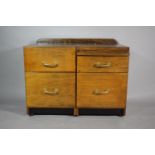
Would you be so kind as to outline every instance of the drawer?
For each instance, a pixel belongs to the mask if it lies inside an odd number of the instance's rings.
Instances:
[[[77,78],[77,107],[80,108],[125,108],[126,101],[126,97],[127,77],[127,73],[78,73]]]
[[[77,67],[78,71],[79,72],[128,72],[128,57],[111,57],[95,56],[78,56],[78,61],[77,59],[78,65]]]
[[[52,72],[74,72],[75,70],[75,48],[55,47],[32,47],[27,48],[24,48],[25,67],[25,71],[29,71]]]
[[[27,106],[30,107],[36,107],[41,108],[46,107],[65,108],[74,107],[75,101],[75,74],[73,73],[43,73],[27,72],[26,75],[26,96]]]

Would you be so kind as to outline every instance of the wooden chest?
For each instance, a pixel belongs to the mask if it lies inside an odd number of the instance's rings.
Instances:
[[[123,46],[113,39],[40,39],[33,45],[24,46],[25,77],[26,89],[26,105],[28,114],[49,114],[49,112],[55,114],[59,113],[79,115],[88,114],[104,114],[124,115],[126,109],[127,87],[129,52],[129,47]]]

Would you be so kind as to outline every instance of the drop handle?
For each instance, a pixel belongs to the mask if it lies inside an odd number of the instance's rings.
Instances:
[[[111,67],[112,66],[111,62],[104,63],[98,62],[94,64],[94,67],[98,68],[102,68]]]
[[[49,64],[44,62],[42,62],[42,65],[45,67],[53,68],[58,67],[58,63]]]
[[[45,87],[44,92],[44,94],[51,95],[58,95],[59,94],[59,90],[56,88],[53,89],[53,91],[48,91]]]
[[[94,95],[102,95],[109,94],[110,93],[110,89],[105,89],[101,91],[99,89],[95,89],[93,92]]]

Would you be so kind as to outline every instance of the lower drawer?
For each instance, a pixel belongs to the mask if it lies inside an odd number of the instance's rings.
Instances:
[[[77,78],[77,107],[80,108],[125,108],[126,102],[127,81],[127,73],[78,73]]]
[[[50,107],[61,108],[67,108],[74,107],[75,101],[75,74],[73,73],[37,73],[27,72],[26,75],[26,97],[27,107],[40,108]]]

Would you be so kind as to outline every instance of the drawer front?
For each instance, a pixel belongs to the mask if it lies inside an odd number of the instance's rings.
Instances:
[[[75,70],[75,49],[73,48],[69,48],[53,47],[49,48],[45,47],[34,47],[30,48],[25,48],[24,50],[25,66],[25,70],[28,71],[35,71],[60,72],[74,72]]]
[[[75,74],[73,73],[33,73],[27,72],[26,75],[26,94],[27,106],[30,107],[50,107],[61,108],[66,107],[64,108],[74,107],[75,101]]]
[[[93,56],[78,56],[78,64],[77,69],[78,67],[78,72],[128,72],[128,57],[109,57]]]
[[[77,107],[82,108],[125,108],[126,101],[127,81],[127,73],[99,73],[101,74],[95,73],[78,73],[77,78]]]

